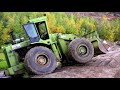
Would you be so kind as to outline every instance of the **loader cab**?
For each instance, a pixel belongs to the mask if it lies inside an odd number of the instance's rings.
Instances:
[[[33,19],[28,21],[28,23],[23,25],[23,27],[31,42],[32,43],[41,41],[40,40],[40,39],[44,40],[49,39],[49,35],[47,23],[46,18],[46,16],[44,16],[39,18]]]

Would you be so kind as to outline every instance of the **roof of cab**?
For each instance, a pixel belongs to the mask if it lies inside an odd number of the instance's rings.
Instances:
[[[27,22],[31,23],[35,23],[39,22],[46,21],[47,17],[46,16],[42,16],[42,17],[32,19]]]

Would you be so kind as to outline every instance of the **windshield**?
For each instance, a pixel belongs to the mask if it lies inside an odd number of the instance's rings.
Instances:
[[[23,25],[24,28],[29,37],[32,42],[34,42],[39,41],[39,37],[35,28],[34,24],[30,23],[32,24],[27,24]]]

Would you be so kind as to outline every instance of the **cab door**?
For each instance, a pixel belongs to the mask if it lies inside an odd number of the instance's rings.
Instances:
[[[23,27],[26,32],[26,33],[28,36],[31,42],[32,43],[41,41],[40,40],[40,36],[37,30],[37,29],[33,23],[28,23],[30,24],[24,24]]]

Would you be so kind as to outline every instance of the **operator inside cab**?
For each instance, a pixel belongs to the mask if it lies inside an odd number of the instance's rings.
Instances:
[[[36,24],[36,25],[38,29],[39,35],[40,33],[40,38],[44,40],[49,39],[48,33],[45,22],[40,22]]]

